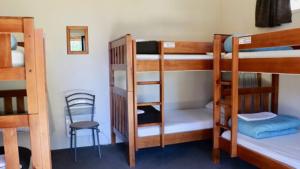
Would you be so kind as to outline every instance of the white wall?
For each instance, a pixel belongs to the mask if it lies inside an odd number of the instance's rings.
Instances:
[[[221,2],[221,23],[219,31],[223,33],[243,33],[247,34],[272,31],[291,28],[300,27],[300,15],[299,11],[293,13],[293,23],[284,25],[280,27],[269,29],[271,28],[255,28],[255,10],[256,0],[227,0]],[[299,88],[300,84],[300,76],[296,75],[280,75],[279,109],[279,113],[290,114],[300,117],[300,109],[299,104],[300,96],[300,92]]]
[[[51,137],[53,149],[65,148],[69,146],[69,140],[66,136],[64,122],[64,104],[63,91],[78,88],[82,88],[95,91],[97,98],[97,119],[101,124],[102,133],[101,138],[102,143],[106,144],[110,143],[109,89],[108,78],[108,41],[128,33],[132,33],[136,38],[151,39],[178,40],[196,40],[198,41],[211,40],[213,33],[217,32],[220,20],[220,0],[125,0],[51,0],[1,0],[0,11],[0,16],[35,16],[36,26],[44,29],[46,39],[47,69],[48,91],[49,91],[51,114],[54,118]],[[204,103],[211,96],[211,88],[207,89],[210,77],[208,73],[191,73],[193,74],[181,73],[177,74],[169,73],[166,78],[172,80],[165,85],[170,85],[167,89],[167,95],[170,105],[174,106],[174,104],[189,105],[195,101],[199,101],[199,105]],[[85,56],[70,56],[66,55],[66,34],[65,30],[67,25],[84,25],[89,26],[89,40],[90,54]],[[92,141],[89,139],[81,138],[78,143],[82,146],[88,145]],[[182,100],[178,100],[178,95],[182,96]],[[188,85],[188,89],[183,90]],[[193,91],[197,91],[196,95]]]

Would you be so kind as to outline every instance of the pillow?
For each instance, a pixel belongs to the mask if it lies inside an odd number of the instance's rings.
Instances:
[[[144,114],[146,112],[143,110],[138,109],[137,112],[138,116],[140,114]]]
[[[209,110],[213,110],[213,101],[209,102],[209,103],[205,105],[205,108],[209,109]],[[224,106],[222,106],[221,111],[221,112],[225,112]],[[213,112],[214,111],[212,111],[212,112]]]
[[[276,117],[277,115],[271,112],[260,112],[260,113],[244,114],[239,114],[238,117],[246,121],[257,121],[270,119]]]
[[[18,43],[16,37],[13,35],[11,35],[11,48],[12,50],[16,50],[18,45]]]
[[[288,46],[282,46],[280,47],[275,47],[259,48],[251,49],[241,50],[244,52],[250,52],[265,51],[271,51],[286,50],[293,50],[293,48]],[[224,43],[224,47],[225,51],[229,53],[232,52],[232,38],[235,36],[243,36],[243,35],[236,35],[232,36],[227,37]],[[244,35],[244,36],[248,36],[246,35]]]

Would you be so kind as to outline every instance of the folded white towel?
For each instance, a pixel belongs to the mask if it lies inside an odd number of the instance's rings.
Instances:
[[[271,112],[260,112],[260,113],[244,114],[239,114],[238,117],[246,121],[254,121],[265,120],[273,118],[277,116],[277,115]]]
[[[144,114],[146,112],[143,110],[138,109],[137,112],[137,114]]]

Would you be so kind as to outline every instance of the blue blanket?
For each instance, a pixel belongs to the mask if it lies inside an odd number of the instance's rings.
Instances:
[[[242,119],[238,118],[238,131],[243,134],[258,139],[267,138],[284,135],[292,134],[298,132],[298,128],[300,127],[300,119],[298,119],[294,117],[283,115],[279,115],[275,117],[270,119],[257,121],[246,121]]]

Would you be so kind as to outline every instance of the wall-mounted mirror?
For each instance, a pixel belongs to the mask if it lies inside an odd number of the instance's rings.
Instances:
[[[67,53],[70,54],[88,54],[89,51],[88,46],[88,27],[86,26],[67,26]]]

